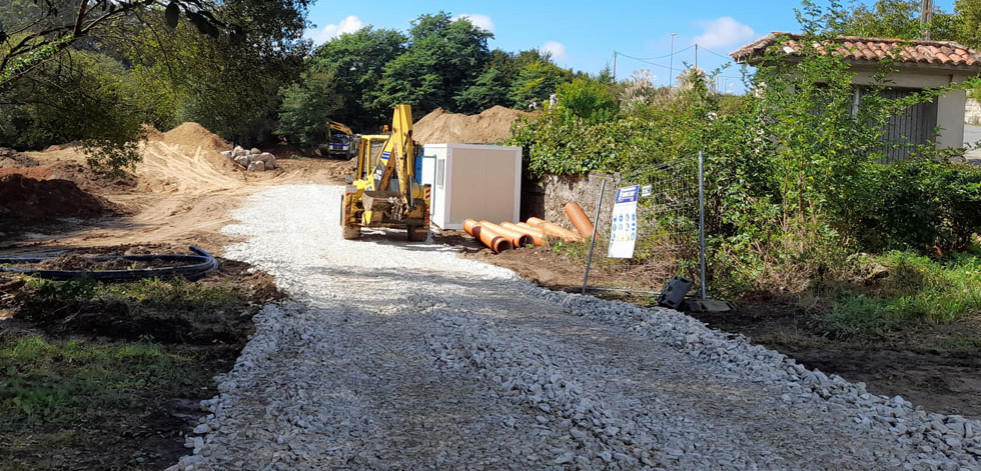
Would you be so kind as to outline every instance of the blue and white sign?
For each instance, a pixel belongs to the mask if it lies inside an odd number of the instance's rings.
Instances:
[[[637,236],[637,203],[640,191],[640,185],[618,188],[612,215],[611,237],[608,252],[608,258],[632,258]]]

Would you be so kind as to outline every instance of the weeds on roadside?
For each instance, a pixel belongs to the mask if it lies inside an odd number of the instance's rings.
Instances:
[[[232,305],[245,304],[246,294],[241,291],[219,286],[209,286],[180,279],[169,281],[149,279],[125,283],[103,283],[87,279],[56,281],[33,278],[28,283],[29,293],[24,301],[48,303],[52,302],[97,299],[123,301],[133,305],[162,310],[204,311],[211,309],[218,309]]]
[[[46,340],[38,335],[0,340],[0,427],[4,428],[12,424],[68,424],[99,417],[107,408],[129,408],[140,393],[171,392],[191,383],[191,379],[177,366],[185,360],[154,345],[142,343],[104,344],[78,340],[60,341]]]
[[[893,251],[877,257],[865,256],[855,260],[853,268],[856,277],[848,284],[842,284],[830,304],[830,312],[817,318],[816,325],[820,332],[833,337],[844,337],[862,332],[886,332],[915,323],[941,324],[958,321],[969,316],[981,314],[981,256],[970,253],[959,253],[940,261],[908,252]]]

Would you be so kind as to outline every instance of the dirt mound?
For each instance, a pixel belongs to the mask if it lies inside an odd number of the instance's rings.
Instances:
[[[51,177],[53,173],[53,167],[16,167],[6,168],[0,167],[0,177],[11,175],[19,175],[37,180],[45,180]]]
[[[159,141],[164,139],[163,133],[156,128],[152,125],[147,124],[143,124],[141,127],[145,133],[148,141]]]
[[[534,114],[499,106],[495,106],[477,115],[466,115],[448,112],[440,108],[435,110],[421,119],[413,125],[413,138],[421,144],[436,143],[497,143],[509,137],[511,124],[518,118],[531,116]]]
[[[218,151],[227,150],[231,148],[229,144],[213,133],[204,127],[197,123],[191,122],[186,122],[173,129],[162,134],[161,140],[169,144],[174,144],[193,148],[200,147],[207,150]]]
[[[40,165],[37,161],[25,154],[21,153],[9,148],[4,148],[0,147],[0,169],[9,168],[34,167]]]
[[[66,217],[92,217],[114,212],[116,208],[109,201],[85,192],[72,181],[58,179],[38,180],[18,174],[0,176],[0,213],[5,217],[29,219],[40,219]]]
[[[58,162],[51,166],[52,173],[49,179],[60,179],[73,181],[83,190],[94,193],[99,193],[110,188],[116,191],[123,189],[132,188],[137,185],[137,178],[130,173],[126,172],[122,177],[114,179],[98,173],[85,165],[73,162]]]

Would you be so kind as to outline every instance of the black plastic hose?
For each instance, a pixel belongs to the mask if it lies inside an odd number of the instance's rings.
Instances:
[[[149,278],[170,279],[181,277],[191,281],[199,279],[218,268],[218,262],[214,257],[202,249],[190,245],[189,250],[199,255],[162,254],[150,255],[126,255],[118,257],[93,257],[92,260],[106,260],[117,258],[133,261],[162,260],[187,263],[180,266],[126,270],[42,270],[4,266],[0,265],[0,272],[14,273],[55,280],[90,279],[109,282],[130,281]],[[40,263],[48,258],[0,258],[0,264]]]

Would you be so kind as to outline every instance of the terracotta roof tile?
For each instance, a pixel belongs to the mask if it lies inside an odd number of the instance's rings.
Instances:
[[[901,62],[934,65],[940,67],[954,67],[981,70],[981,53],[954,42],[892,39],[857,37],[843,37],[833,39],[831,45],[835,55],[839,55],[847,60],[858,63],[880,61],[893,56]],[[730,54],[737,62],[753,63],[762,60],[763,56],[775,46],[779,46],[783,53],[792,56],[799,55],[803,47],[801,42],[804,36],[799,34],[783,33],[773,33],[746,45]],[[827,50],[827,45],[816,45],[821,52]]]

